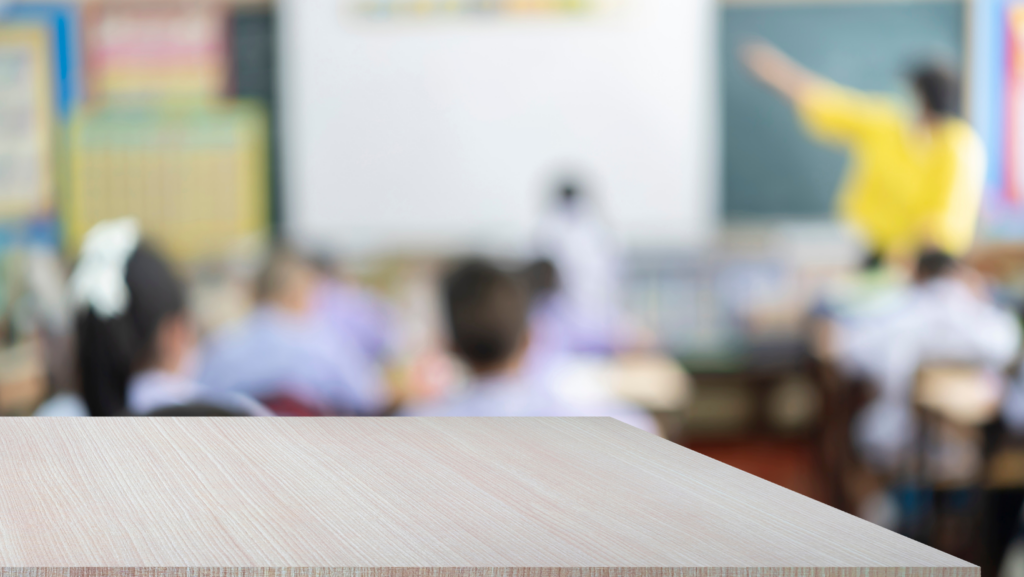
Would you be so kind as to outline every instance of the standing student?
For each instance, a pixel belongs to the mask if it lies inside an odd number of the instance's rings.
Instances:
[[[878,262],[884,257],[909,258],[923,248],[936,249],[955,257],[965,254],[972,245],[982,197],[986,155],[981,140],[968,123],[959,116],[959,84],[954,74],[940,65],[926,65],[912,71],[909,77],[917,98],[917,115],[906,112],[890,98],[864,93],[838,85],[807,70],[767,44],[753,44],[745,50],[745,62],[755,76],[793,103],[807,131],[820,140],[848,148],[852,160],[839,200],[839,214],[862,236],[872,256],[868,262]]]
[[[201,403],[244,414],[265,415],[268,411],[250,398],[236,393],[215,391],[200,385],[189,376],[189,363],[195,337],[186,311],[184,289],[164,259],[154,250],[142,242],[138,226],[132,218],[99,223],[85,237],[78,262],[70,278],[71,292],[78,308],[77,325],[77,361],[84,399],[93,416],[111,416],[125,414],[145,414],[171,406]]]
[[[560,378],[569,376],[569,372],[559,370],[559,365],[551,364],[548,371],[540,370],[526,362],[530,344],[529,319],[529,301],[527,289],[516,277],[487,262],[473,260],[458,266],[444,281],[443,294],[451,351],[466,365],[469,377],[456,393],[438,402],[409,408],[405,413],[422,416],[609,416],[651,432],[657,431],[657,426],[647,414],[628,405],[603,399],[587,403],[571,399],[560,393]]]
[[[551,308],[551,314],[557,316],[566,345],[579,352],[596,353],[610,353],[618,349],[622,342],[621,269],[619,254],[610,232],[591,200],[575,182],[565,181],[556,192],[551,208],[544,216],[538,233],[537,250],[540,257],[550,262],[558,279],[556,306]]]

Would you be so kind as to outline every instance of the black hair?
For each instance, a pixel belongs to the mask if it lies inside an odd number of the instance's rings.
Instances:
[[[517,278],[488,262],[474,259],[464,262],[453,269],[444,280],[444,298],[449,333],[454,351],[461,359],[475,369],[479,370],[500,364],[510,359],[521,345],[526,332],[528,310],[527,295],[523,285]]]
[[[565,177],[556,182],[553,198],[555,204],[562,207],[573,207],[579,204],[583,201],[585,196],[582,188],[577,179],[570,177]]]
[[[184,311],[186,301],[183,287],[168,264],[154,249],[141,243],[127,262],[125,278],[129,293],[129,304],[125,313],[110,319],[101,318],[91,307],[79,313],[77,320],[77,357],[83,395],[91,414],[95,416],[112,416],[124,413],[127,385],[132,374],[154,360],[156,336],[161,323],[169,317]]]
[[[926,63],[913,68],[909,74],[910,79],[926,110],[929,114],[940,117],[949,116],[958,116],[960,112],[960,88],[959,81],[955,73],[945,65],[934,63]]]
[[[580,197],[580,191],[575,183],[568,181],[562,184],[559,194],[563,204],[571,205],[576,203]]]
[[[924,282],[944,276],[954,271],[958,265],[956,260],[952,256],[942,251],[933,249],[929,249],[921,252],[918,258],[916,270],[916,277],[919,282]]]
[[[202,403],[193,403],[195,404],[176,405],[165,407],[151,412],[146,416],[157,417],[235,417],[250,416],[245,413],[234,411],[218,406]]]
[[[520,271],[519,275],[527,291],[531,302],[535,303],[547,297],[559,288],[560,280],[556,267],[551,260],[543,258],[529,263]]]

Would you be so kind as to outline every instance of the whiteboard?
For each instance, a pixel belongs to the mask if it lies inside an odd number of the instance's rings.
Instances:
[[[560,175],[577,174],[597,199],[618,238],[628,247],[661,249],[691,246],[712,236],[718,221],[718,158],[715,47],[716,12],[714,0],[622,0],[605,11],[585,16],[452,16],[418,18],[362,19],[350,9],[351,0],[305,0],[279,3],[284,190],[282,209],[285,235],[295,242],[354,251],[453,252],[471,250],[521,251],[527,245]]]

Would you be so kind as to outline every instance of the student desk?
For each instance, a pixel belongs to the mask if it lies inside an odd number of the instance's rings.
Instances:
[[[977,577],[978,568],[611,419],[211,418],[12,418],[0,420],[0,568],[0,576],[143,576],[548,577],[790,577]]]

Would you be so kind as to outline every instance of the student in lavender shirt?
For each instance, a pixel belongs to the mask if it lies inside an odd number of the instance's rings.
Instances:
[[[546,259],[538,259],[526,265],[518,274],[526,288],[529,302],[530,348],[527,361],[530,365],[543,364],[551,359],[583,352],[591,352],[575,338],[575,327],[567,297],[560,289],[561,281],[553,263]]]
[[[317,273],[317,279],[312,298],[312,315],[320,319],[343,339],[354,341],[362,350],[364,354],[375,362],[386,362],[394,352],[397,339],[395,319],[391,310],[373,294],[350,282],[342,280],[330,260],[320,257],[312,263]]]
[[[448,398],[432,404],[412,407],[406,410],[406,414],[424,416],[610,416],[652,432],[658,430],[653,420],[643,412],[622,403],[607,401],[589,403],[575,402],[563,396],[551,380],[568,374],[559,370],[556,363],[546,364],[551,370],[536,370],[527,363],[529,344],[529,301],[527,291],[518,278],[485,261],[473,260],[458,266],[444,281],[444,305],[452,351],[465,364],[470,377],[463,387]]]
[[[258,399],[280,414],[311,415],[372,415],[386,412],[390,404],[390,397],[376,365],[365,355],[357,342],[335,331],[311,312],[316,275],[311,265],[291,250],[279,249],[273,255],[258,282],[258,305],[246,319],[211,338],[202,352],[199,373],[202,381],[217,389],[242,392]]]
[[[268,410],[250,397],[234,392],[213,390],[198,383],[189,374],[189,359],[193,348],[194,336],[185,305],[184,289],[166,261],[152,248],[140,242],[138,226],[132,219],[100,223],[86,236],[81,255],[70,281],[72,293],[79,307],[77,322],[77,362],[84,400],[90,414],[95,416],[140,415],[178,405],[201,403],[246,415],[270,415]]]

